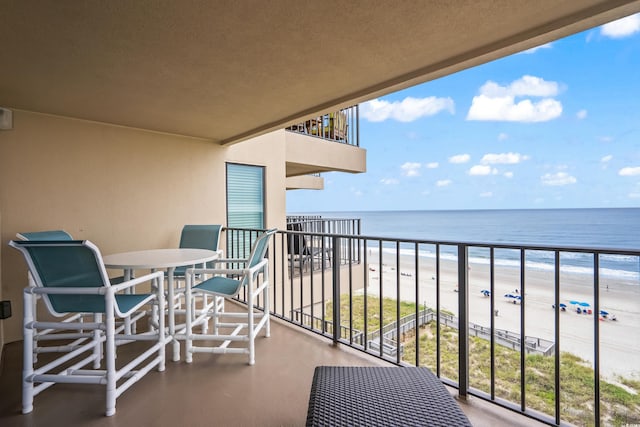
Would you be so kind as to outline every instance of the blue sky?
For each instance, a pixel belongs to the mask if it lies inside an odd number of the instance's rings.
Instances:
[[[375,210],[405,210],[640,207],[640,13],[543,46],[373,100],[360,105],[360,145],[367,150],[367,172],[363,174],[326,173],[324,191],[296,190],[287,192],[287,212],[308,212]]]

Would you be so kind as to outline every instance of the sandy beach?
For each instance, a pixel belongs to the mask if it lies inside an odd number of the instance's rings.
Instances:
[[[600,373],[612,381],[616,375],[640,379],[640,364],[637,359],[640,349],[640,283],[624,279],[600,278],[600,309],[611,313],[606,318],[589,314],[577,314],[576,307],[568,301],[581,301],[593,305],[594,295],[593,277],[589,275],[562,273],[560,280],[560,302],[567,305],[566,311],[560,311],[560,351],[574,353],[592,364],[594,359],[594,323],[598,322],[600,334]],[[421,258],[417,271],[413,257],[400,257],[400,267],[396,265],[396,255],[385,254],[382,265],[378,264],[377,252],[372,249],[369,261],[369,281],[368,294],[377,295],[380,291],[380,276],[382,276],[382,293],[384,297],[397,298],[399,268],[400,300],[415,301],[416,271],[419,280],[419,303],[436,308],[436,273],[435,260]],[[554,341],[555,332],[554,311],[554,272],[527,269],[524,282],[526,335]],[[521,305],[503,296],[508,293],[522,292],[520,281],[520,269],[511,267],[495,267],[495,308],[498,312],[494,327],[520,333]],[[469,321],[489,328],[491,318],[490,297],[484,296],[481,291],[490,288],[489,265],[469,264]],[[457,314],[458,309],[457,274],[457,263],[442,260],[440,266],[440,308]],[[611,319],[612,313],[617,320]]]

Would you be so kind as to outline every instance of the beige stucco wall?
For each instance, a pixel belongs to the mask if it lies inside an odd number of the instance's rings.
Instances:
[[[293,132],[283,131],[286,148],[286,159],[289,164],[288,175],[292,176],[327,171],[340,171],[352,173],[361,173],[366,171],[366,149],[342,143],[329,143],[321,138],[313,137]]]
[[[5,246],[18,232],[54,229],[64,229],[78,239],[89,239],[98,245],[103,254],[148,248],[177,247],[182,226],[187,223],[226,223],[225,186],[225,161],[231,161],[266,166],[266,226],[284,228],[286,207],[284,147],[277,132],[226,148],[208,141],[29,112],[14,110],[14,130],[0,132],[0,206],[1,256],[0,296],[13,302],[14,315],[0,325],[0,344],[21,339],[21,290],[26,284],[26,267],[19,253]]]

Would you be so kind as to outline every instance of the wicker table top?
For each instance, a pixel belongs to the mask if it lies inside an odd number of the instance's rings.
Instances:
[[[321,366],[316,368],[311,389],[306,425],[311,426],[455,426],[471,426],[470,422],[440,380],[428,368],[408,367],[339,367]]]

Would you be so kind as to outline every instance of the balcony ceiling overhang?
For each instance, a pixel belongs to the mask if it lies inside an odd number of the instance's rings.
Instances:
[[[297,0],[251,1],[189,1],[159,2],[154,0],[72,1],[51,1],[11,0],[3,2],[0,17],[0,106],[208,139],[219,144],[233,143],[283,127],[315,113],[360,102],[439,77],[531,47],[640,11],[640,0],[527,0],[384,2],[329,0],[303,3]]]

